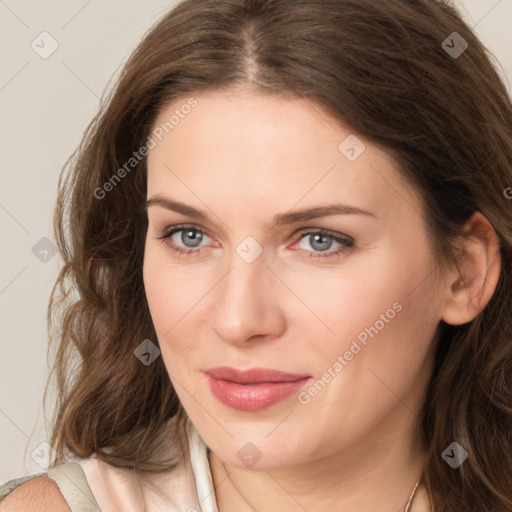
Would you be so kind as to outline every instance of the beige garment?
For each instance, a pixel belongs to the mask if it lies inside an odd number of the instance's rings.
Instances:
[[[101,461],[94,456],[87,459],[78,459],[56,466],[48,471],[48,477],[55,481],[73,512],[218,512],[208,458],[208,449],[193,425],[189,422],[187,427],[189,451],[187,459],[181,458],[177,467],[172,471],[151,477],[142,483],[132,470],[113,467]],[[10,481],[0,488],[0,501],[15,488],[29,479],[41,475],[39,474]]]

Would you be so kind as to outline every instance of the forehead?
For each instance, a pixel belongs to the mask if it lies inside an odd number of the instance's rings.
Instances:
[[[237,204],[240,208],[241,196],[248,208],[257,206],[281,210],[291,208],[298,203],[303,207],[320,202],[341,202],[367,209],[411,208],[411,202],[419,209],[419,198],[402,178],[393,159],[384,151],[358,136],[315,104],[306,100],[290,99],[246,92],[214,91],[193,96],[194,103],[187,97],[173,101],[160,112],[153,127],[153,134],[158,130],[159,137],[152,136],[156,144],[148,155],[148,194],[186,194],[196,205],[199,197],[216,198],[225,204]]]

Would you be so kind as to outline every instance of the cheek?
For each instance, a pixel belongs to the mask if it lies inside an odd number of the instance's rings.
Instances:
[[[301,326],[299,339],[306,340],[313,345],[319,355],[333,357],[350,349],[353,340],[358,339],[362,346],[376,330],[380,333],[389,332],[392,324],[401,325],[404,315],[403,311],[410,308],[408,303],[417,296],[410,293],[414,285],[413,281],[414,269],[410,269],[410,263],[397,261],[391,254],[384,258],[380,257],[378,262],[371,257],[356,257],[332,271],[313,269],[306,271],[283,274],[283,281],[289,283],[295,297],[291,296],[287,301],[289,327]]]
[[[331,275],[326,279],[326,275],[296,275],[293,290],[307,305],[311,313],[307,312],[302,304],[298,304],[292,323],[301,326],[300,339],[308,341],[309,346],[303,345],[301,352],[308,354],[317,379],[329,380],[328,371],[336,375],[336,383],[328,386],[332,393],[353,393],[355,388],[371,390],[372,395],[377,392],[386,393],[386,387],[378,379],[377,374],[392,388],[404,389],[413,382],[426,358],[439,321],[438,300],[435,296],[432,280],[432,263],[426,245],[418,244],[415,251],[407,252],[397,243],[386,253],[381,253],[377,262],[369,256],[353,259],[343,270]]]
[[[198,322],[198,315],[202,315],[206,307],[208,291],[211,287],[211,283],[198,275],[197,271],[193,270],[191,265],[173,264],[159,248],[147,246],[144,259],[143,274],[145,292],[153,324],[155,328],[166,365],[174,360],[171,355],[175,356],[188,351],[192,347],[197,345],[197,331],[205,322]]]
[[[158,336],[160,337],[169,332],[177,321],[177,314],[187,300],[186,294],[189,293],[190,287],[187,289],[179,279],[179,273],[176,267],[169,266],[161,256],[160,251],[150,246],[146,245],[143,273],[145,292],[153,323]]]
[[[301,351],[309,362],[315,381],[299,398],[299,410],[305,422],[314,417],[319,437],[336,440],[339,446],[349,444],[381,423],[391,411],[402,408],[413,417],[410,411],[419,411],[422,389],[428,382],[430,371],[428,356],[437,323],[429,301],[429,287],[428,280],[411,292],[416,285],[406,273],[386,274],[376,273],[364,289],[357,286],[357,279],[344,279],[337,283],[345,286],[341,291],[333,284],[325,288],[323,296],[315,294],[311,303],[335,334],[326,328],[320,328],[318,320],[307,335],[311,346],[303,346]]]
[[[356,396],[363,400],[381,397],[383,404],[393,402],[397,396],[404,396],[410,387],[423,384],[423,375],[427,369],[425,364],[438,323],[437,308],[430,279],[425,279],[428,273],[414,271],[414,265],[403,261],[401,265],[387,267],[386,272],[375,272],[365,291],[354,288],[351,300],[345,303],[346,309],[332,325],[338,335],[329,352],[325,351],[326,361],[335,362],[341,354],[343,361],[342,378],[332,387],[332,392],[352,403]],[[418,268],[424,270],[430,268],[421,264]]]

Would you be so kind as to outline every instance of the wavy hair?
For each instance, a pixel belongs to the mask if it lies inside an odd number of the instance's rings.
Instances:
[[[490,302],[471,322],[457,326],[440,323],[434,367],[417,428],[427,454],[423,477],[436,512],[463,511],[504,512],[512,509],[512,202],[512,120],[512,101],[488,51],[453,6],[439,0],[187,0],[178,4],[150,29],[129,59],[61,174],[54,223],[56,238],[64,263],[52,292],[48,308],[48,322],[54,361],[47,389],[54,378],[58,396],[52,423],[51,443],[58,453],[52,465],[62,462],[70,453],[84,458],[95,454],[109,464],[151,473],[172,469],[176,461],[161,450],[166,438],[181,444],[186,417],[161,358],[146,367],[134,356],[134,350],[146,338],[158,343],[145,296],[142,272],[147,220],[145,209],[147,171],[142,149],[153,131],[156,116],[170,102],[206,91],[240,87],[263,93],[310,100],[365,139],[381,147],[394,158],[402,176],[421,193],[432,250],[439,268],[455,259],[456,241],[463,237],[462,226],[476,210],[485,215],[500,238],[501,276]],[[443,462],[441,453],[456,440],[470,456],[456,471]],[[170,435],[170,419],[178,420]]]

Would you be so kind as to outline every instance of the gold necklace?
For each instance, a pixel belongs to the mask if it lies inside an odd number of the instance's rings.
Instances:
[[[416,483],[410,496],[406,506],[403,512],[410,512],[413,500],[417,489],[421,480],[421,476]],[[224,463],[221,459],[222,464],[227,476],[234,487],[239,494],[251,509],[257,512],[247,500],[230,477],[230,473],[228,473]]]
[[[420,478],[416,483],[410,496],[407,504],[405,508],[404,512],[409,512],[412,505],[412,502],[415,495],[416,491],[421,479],[421,476]]]

